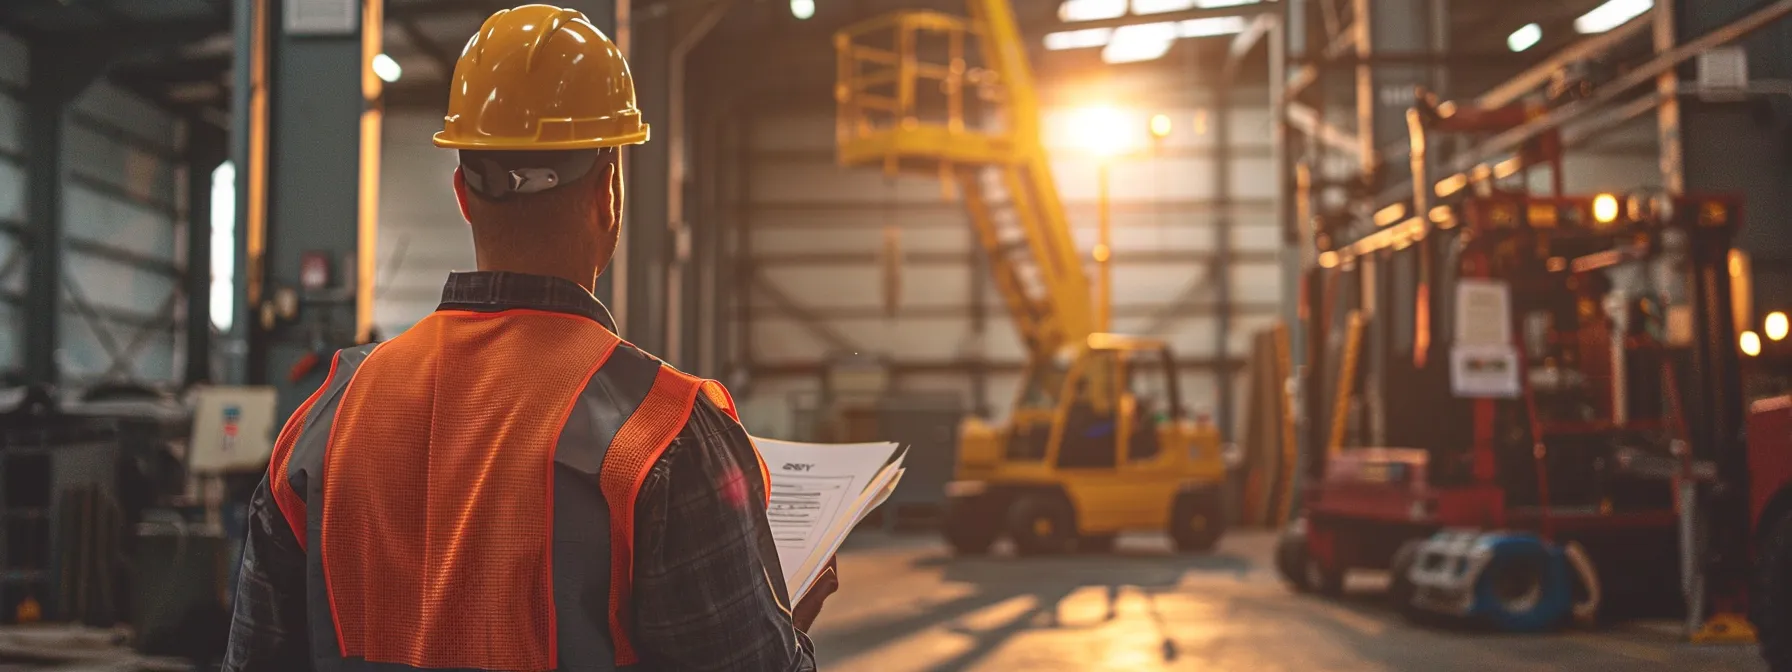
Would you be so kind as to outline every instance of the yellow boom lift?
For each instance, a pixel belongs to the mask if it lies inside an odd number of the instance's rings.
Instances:
[[[1108,549],[1120,531],[1166,530],[1178,550],[1196,552],[1213,549],[1225,528],[1220,487],[1227,471],[1213,423],[1189,420],[1179,398],[1176,362],[1162,340],[1109,334],[1108,227],[1105,218],[1095,254],[1103,279],[1099,294],[1092,287],[1073,239],[1040,136],[1039,105],[1018,27],[1008,0],[967,0],[969,18],[928,11],[901,11],[850,27],[835,35],[838,64],[838,156],[842,165],[880,165],[889,175],[904,172],[936,176],[960,196],[1013,322],[1029,352],[1029,363],[1011,417],[1004,426],[968,419],[962,429],[955,480],[948,485],[943,531],[956,552],[984,553],[998,537],[1008,536],[1021,554]],[[1168,398],[1153,400],[1140,389],[1162,390]]]

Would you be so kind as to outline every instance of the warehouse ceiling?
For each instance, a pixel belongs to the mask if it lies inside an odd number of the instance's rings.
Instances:
[[[231,59],[230,0],[8,0],[0,3],[0,28],[28,42],[78,50],[112,49],[111,67],[105,73],[114,83],[176,111],[199,115],[221,124],[227,104],[224,85]],[[59,62],[38,67],[63,65]]]
[[[218,120],[227,108],[231,53],[230,0],[6,0],[0,3],[0,28],[26,39],[42,38],[61,43],[106,34],[122,51],[108,75],[115,83],[178,111],[197,112]],[[832,74],[831,35],[837,28],[891,10],[925,8],[962,14],[964,0],[817,0],[815,14],[809,21],[793,18],[788,0],[636,0],[633,10],[637,22],[700,13],[717,1],[733,3],[700,52],[693,73],[709,64],[721,82],[811,90],[824,97]],[[1574,20],[1604,0],[1446,0],[1450,18],[1451,68],[1477,69],[1490,80],[1515,71],[1582,37],[1571,28]],[[389,105],[440,107],[454,58],[485,16],[517,0],[386,0],[385,50],[403,69],[401,80],[388,88]],[[1042,77],[1103,70],[1098,48],[1046,52],[1038,42],[1047,33],[1072,27],[1058,20],[1058,0],[1015,0],[1016,16],[1032,40]],[[1165,58],[1119,68],[1207,66],[1224,60],[1232,39],[1225,36],[1179,40]],[[1516,55],[1507,51],[1507,36],[1527,23],[1537,23],[1542,36],[1536,46]],[[1313,0],[1319,12],[1333,11],[1347,18],[1350,0]],[[1260,56],[1244,76],[1256,80],[1265,73]]]

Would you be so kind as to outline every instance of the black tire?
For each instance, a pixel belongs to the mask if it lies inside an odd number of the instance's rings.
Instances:
[[[1210,553],[1218,544],[1225,531],[1224,504],[1216,489],[1204,489],[1177,494],[1173,503],[1169,534],[1177,551],[1185,553]]]
[[[1302,572],[1304,582],[1308,585],[1311,592],[1328,597],[1337,597],[1343,594],[1347,570],[1343,568],[1325,568],[1315,559],[1309,556],[1304,558]]]
[[[1104,554],[1113,552],[1117,541],[1117,534],[1108,533],[1106,534],[1098,534],[1082,535],[1077,542],[1077,551],[1085,553],[1091,553]]]
[[[1792,672],[1792,513],[1768,524],[1765,535],[1760,539],[1751,607],[1751,619],[1755,624],[1761,654],[1773,672]]]
[[[1311,592],[1312,588],[1305,570],[1306,564],[1306,535],[1297,525],[1288,528],[1278,537],[1274,560],[1278,575],[1291,589],[1298,593]]]
[[[1413,602],[1417,589],[1410,579],[1409,571],[1417,558],[1420,540],[1410,540],[1400,546],[1391,560],[1389,574],[1388,600],[1393,607],[1400,612],[1409,614],[1414,611]]]
[[[1014,543],[1017,553],[1024,556],[1054,554],[1068,552],[1078,538],[1074,514],[1068,502],[1061,496],[1039,493],[1018,496],[1009,508],[1007,519],[1007,534]]]
[[[956,497],[948,499],[946,514],[941,526],[944,538],[956,555],[973,556],[986,554],[1001,532],[1001,526],[992,502],[987,496],[973,497]]]

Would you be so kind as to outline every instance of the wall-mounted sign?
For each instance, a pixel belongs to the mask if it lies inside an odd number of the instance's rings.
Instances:
[[[330,262],[328,254],[324,252],[314,251],[303,253],[301,257],[300,272],[300,287],[306,290],[320,290],[330,286]]]
[[[291,35],[346,35],[355,33],[358,28],[361,0],[285,0],[284,32]]]

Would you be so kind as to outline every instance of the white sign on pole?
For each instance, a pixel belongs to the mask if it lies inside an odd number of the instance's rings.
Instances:
[[[1483,279],[1461,279],[1457,288],[1454,342],[1459,345],[1508,345],[1512,343],[1511,328],[1511,311],[1507,283]]]
[[[1473,345],[1457,344],[1451,350],[1451,379],[1453,392],[1457,397],[1474,398],[1516,398],[1521,392],[1519,377],[1519,359],[1515,348],[1509,344],[1489,345]]]
[[[360,0],[287,0],[285,4],[284,21],[284,32],[290,35],[351,35],[359,28]]]

